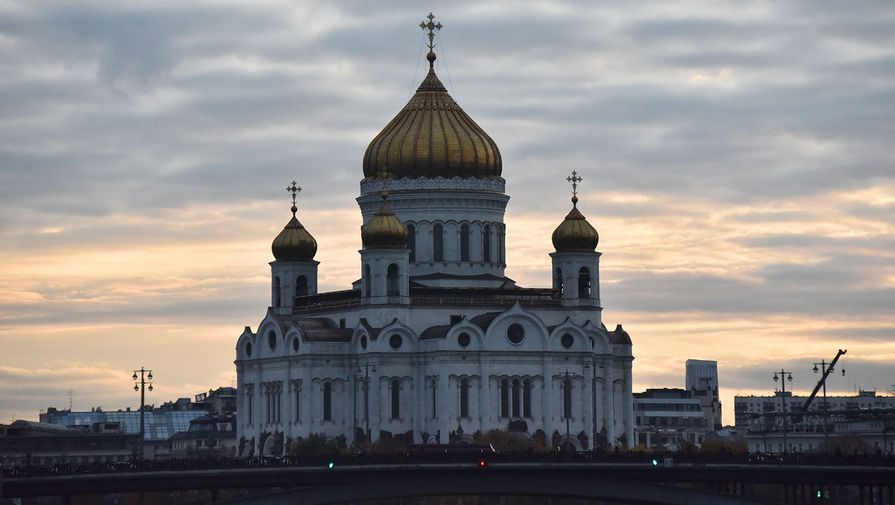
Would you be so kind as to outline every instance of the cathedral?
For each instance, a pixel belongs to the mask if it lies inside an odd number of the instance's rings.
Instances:
[[[292,217],[272,244],[270,307],[255,332],[247,326],[236,342],[239,455],[283,455],[289,441],[319,433],[367,449],[387,441],[401,444],[472,443],[476,435],[499,430],[538,440],[549,448],[572,447],[578,450],[630,445],[633,439],[632,342],[620,324],[611,332],[601,322],[598,233],[577,208],[577,174],[572,171],[572,208],[553,231],[550,258],[552,287],[524,288],[506,276],[504,215],[508,201],[498,145],[450,96],[434,70],[433,31],[441,28],[431,16],[420,25],[429,33],[428,72],[411,99],[370,143],[364,155],[358,202],[362,216],[359,280],[341,291],[317,292],[317,242],[298,220],[295,196],[300,189],[292,182]]]

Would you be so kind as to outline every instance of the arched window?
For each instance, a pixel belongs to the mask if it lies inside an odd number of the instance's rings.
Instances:
[[[522,399],[523,407],[523,417],[529,418],[532,417],[531,410],[531,382],[528,378],[523,381],[523,401]]]
[[[301,383],[295,383],[295,399],[293,400],[295,404],[295,418],[292,422],[296,423],[301,421]]]
[[[501,228],[502,227],[498,227],[498,247],[499,263],[503,266],[505,263],[505,251],[504,238],[504,234]]]
[[[440,262],[444,261],[444,248],[443,239],[444,241],[443,226],[440,224],[435,224],[433,228],[433,262]]]
[[[465,378],[460,380],[460,417],[469,417],[469,384],[468,379]]]
[[[563,380],[563,418],[567,419],[572,417],[572,407],[571,403],[572,399],[572,388],[571,379],[567,378]]]
[[[517,379],[512,382],[512,417],[516,418],[520,417],[520,381]]]
[[[563,279],[562,270],[557,267],[555,275],[555,285],[558,292],[560,298],[562,299],[564,286],[563,285]]]
[[[591,298],[591,278],[589,269],[587,267],[583,267],[579,270],[578,285],[578,298]]]
[[[273,307],[280,307],[281,303],[281,285],[279,275],[274,278],[273,286],[272,291],[273,289]]]
[[[500,391],[500,399],[501,403],[500,408],[501,417],[509,417],[509,381],[505,379],[501,382]]]
[[[323,421],[332,421],[332,384],[329,382],[325,382],[323,386]]]
[[[367,297],[371,297],[371,269],[369,264],[364,265],[363,278],[363,291],[362,296]]]
[[[460,261],[465,262],[469,261],[469,224],[463,224],[460,228]]]
[[[389,264],[387,271],[387,296],[400,296],[399,279],[399,267],[395,264]]]
[[[415,254],[416,244],[416,239],[415,226],[412,224],[407,224],[406,227],[408,232],[408,236],[407,247],[410,251],[409,256],[409,262],[415,262],[416,260]]]
[[[490,225],[485,225],[482,232],[482,239],[483,261],[485,263],[491,263],[491,229]]]
[[[304,296],[308,294],[308,282],[306,277],[303,275],[297,278],[296,283],[296,296]]]
[[[391,419],[400,419],[400,382],[397,378],[391,382]]]

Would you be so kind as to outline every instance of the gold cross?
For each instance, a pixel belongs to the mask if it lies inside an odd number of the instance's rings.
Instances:
[[[387,198],[388,194],[388,180],[391,176],[391,171],[386,165],[379,170],[379,177],[382,181],[382,189],[381,191],[383,198]]]
[[[427,17],[428,21],[427,23],[424,19],[419,26],[424,30],[428,30],[429,45],[428,45],[430,52],[434,49],[434,32],[439,31],[442,27],[442,23],[434,21],[434,15],[430,12]]]
[[[297,186],[296,181],[292,181],[291,186],[287,186],[286,190],[292,193],[292,201],[293,207],[296,203],[296,196],[298,192],[302,191],[301,187]]]
[[[577,196],[577,183],[583,180],[580,176],[578,176],[577,172],[573,170],[570,176],[565,179],[572,183],[573,198]]]

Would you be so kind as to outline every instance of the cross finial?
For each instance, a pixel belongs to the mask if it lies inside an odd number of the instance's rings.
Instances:
[[[391,176],[391,172],[388,167],[384,166],[379,171],[379,177],[382,181],[382,185],[381,196],[384,201],[388,197],[388,180]]]
[[[578,176],[577,172],[573,170],[570,176],[565,179],[572,184],[572,190],[573,196],[572,198],[573,204],[576,204],[578,200],[577,195],[577,184],[583,180],[580,176]]]
[[[434,20],[435,18],[431,11],[427,17],[428,21],[424,20],[419,25],[424,31],[429,30],[427,35],[429,40],[428,46],[429,52],[426,59],[430,62],[430,68],[432,68],[436,57],[434,51],[435,44],[434,43],[434,32],[438,31],[442,28],[442,24]]]
[[[292,194],[292,207],[291,209],[294,216],[297,213],[296,198],[298,192],[302,191],[301,187],[297,185],[296,181],[293,180],[290,186],[287,186],[286,190]]]

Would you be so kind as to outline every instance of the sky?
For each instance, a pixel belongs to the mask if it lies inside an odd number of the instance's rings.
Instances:
[[[620,322],[633,338],[635,392],[648,387],[683,387],[686,358],[718,360],[725,423],[733,424],[733,395],[772,393],[774,371],[791,370],[797,393],[813,389],[812,363],[848,351],[827,392],[846,395],[863,388],[889,395],[895,386],[895,27],[895,7],[889,2],[790,1],[482,2],[251,1],[109,0],[50,2],[0,0],[0,422],[36,418],[47,406],[114,409],[139,406],[130,375],[141,366],[154,370],[155,387],[146,402],[156,404],[235,383],[235,343],[244,326],[257,327],[269,303],[270,242],[291,217],[286,186],[295,179],[301,186],[299,218],[318,241],[320,291],[344,289],[359,276],[360,213],[356,205],[365,147],[409,99],[427,69],[421,21],[431,10],[444,27],[436,39],[436,70],[453,97],[500,146],[507,192],[507,274],[523,287],[549,287],[550,235],[569,209],[568,172],[582,175],[579,208],[600,233],[603,321],[610,329]]]

